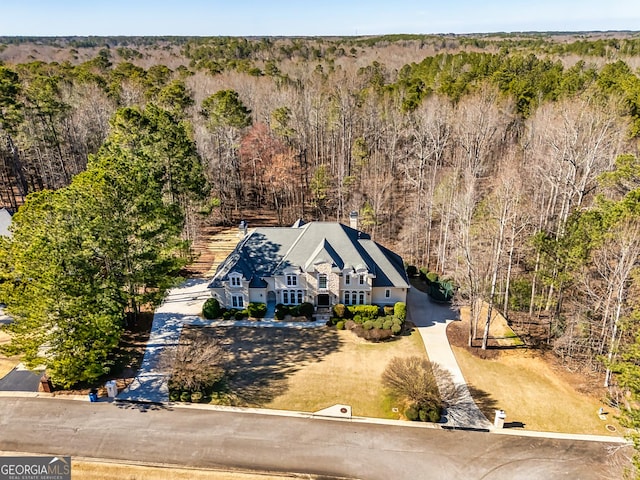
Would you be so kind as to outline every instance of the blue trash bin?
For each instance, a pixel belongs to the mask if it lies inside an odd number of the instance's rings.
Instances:
[[[89,393],[89,401],[92,402],[97,402],[98,398],[97,391],[93,390]]]

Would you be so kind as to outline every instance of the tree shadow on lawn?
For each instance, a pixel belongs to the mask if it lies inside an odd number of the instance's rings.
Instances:
[[[493,421],[494,415],[496,410],[498,406],[497,402],[489,393],[474,386],[470,384],[467,384],[468,389],[470,394],[477,406],[486,417],[491,421]]]
[[[288,390],[288,378],[309,363],[319,362],[327,355],[339,350],[342,342],[336,331],[323,328],[300,329],[294,328],[208,327],[202,327],[206,333],[219,339],[231,354],[231,360],[228,372],[228,386],[238,405],[249,406],[262,406]]]

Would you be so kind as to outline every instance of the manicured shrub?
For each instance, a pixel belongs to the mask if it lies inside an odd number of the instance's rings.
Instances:
[[[191,398],[191,393],[187,391],[183,391],[180,395],[180,401],[183,402],[190,402]]]
[[[234,315],[235,320],[241,320],[247,317],[247,311],[245,310],[238,311],[236,311]]]
[[[414,265],[407,265],[406,270],[406,272],[409,277],[413,277],[417,276],[418,272],[418,270],[416,266]]]
[[[345,326],[345,321],[343,320],[341,320],[336,323],[336,329],[339,330],[344,330]]]
[[[373,321],[374,328],[378,329],[382,329],[383,327],[383,319],[380,317],[379,317]]]
[[[198,391],[191,393],[191,402],[196,403],[201,403],[203,398],[203,393]]]
[[[391,330],[391,329],[394,324],[393,319],[391,319],[385,318],[382,328],[387,330]]]
[[[301,303],[298,308],[299,314],[308,318],[308,319],[312,318],[314,311],[314,305],[308,302]]]
[[[267,305],[264,303],[256,302],[252,302],[247,306],[247,310],[250,317],[257,318],[262,318],[266,315],[267,309]]]
[[[363,324],[364,331],[365,330],[370,330],[374,328],[374,326],[373,321],[369,320],[366,320]]]
[[[435,409],[430,409],[427,416],[428,420],[427,421],[435,423],[439,421],[441,417],[441,412]]]
[[[202,311],[202,315],[207,319],[212,319],[219,318],[221,314],[221,310],[219,301],[215,298],[209,298],[204,303]]]
[[[402,302],[397,302],[394,306],[394,316],[403,322],[406,320],[406,303]]]
[[[343,304],[336,304],[333,308],[333,312],[335,317],[341,318],[345,318],[345,314],[347,310],[346,306]]]
[[[393,335],[391,331],[377,328],[372,328],[374,329],[364,331],[362,337],[363,338],[369,341],[376,342],[384,341],[389,339]]]
[[[419,412],[417,408],[413,405],[408,407],[405,411],[405,416],[408,420],[413,421],[414,421],[418,420],[419,416]]]
[[[394,323],[391,328],[391,332],[395,335],[397,335],[401,333],[402,331],[402,326]]]
[[[176,390],[172,390],[171,392],[170,390],[169,399],[170,401],[175,402],[180,400],[180,392]]]
[[[237,311],[237,309],[230,309],[223,312],[223,319],[228,320],[234,318]]]
[[[351,312],[352,316],[359,315],[366,319],[376,319],[379,315],[379,307],[376,305],[355,305],[346,307],[350,313]]]
[[[285,305],[281,304],[277,304],[275,310],[275,315],[276,319],[281,320],[283,320],[288,313],[289,315],[289,307]]]
[[[353,317],[353,321],[357,324],[362,324],[363,322],[363,320],[361,316],[360,315],[356,315]]]
[[[295,305],[294,306],[290,306],[288,307],[289,311],[289,315],[294,316],[292,317],[297,317],[301,315],[300,312],[299,306]]]
[[[439,276],[436,272],[430,271],[426,274],[426,279],[428,284],[430,284],[438,282],[439,278]]]
[[[422,266],[419,270],[419,278],[424,281],[427,281],[427,274],[429,273],[427,269],[423,267]]]
[[[394,307],[390,305],[385,305],[383,308],[384,316],[393,315],[394,311]]]
[[[427,410],[423,408],[420,408],[418,412],[419,414],[419,420],[422,422],[426,422],[427,420]]]

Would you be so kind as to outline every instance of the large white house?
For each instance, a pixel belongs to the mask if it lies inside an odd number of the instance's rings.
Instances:
[[[218,268],[209,286],[212,294],[226,308],[245,308],[249,302],[260,302],[272,306],[276,304],[295,305],[308,302],[321,309],[340,303],[348,305],[369,304],[384,306],[406,301],[407,292],[410,287],[401,257],[372,240],[368,234],[342,224],[333,222],[306,222],[298,221],[291,227],[272,227],[258,228],[248,231],[235,249]]]

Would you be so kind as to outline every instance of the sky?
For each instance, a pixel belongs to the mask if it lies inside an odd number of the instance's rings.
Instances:
[[[640,30],[640,0],[484,0],[385,0],[228,0],[18,0],[0,0],[0,36],[87,36],[127,35],[232,36],[319,36],[376,35],[398,33],[428,34],[433,33],[474,33],[536,31]]]

